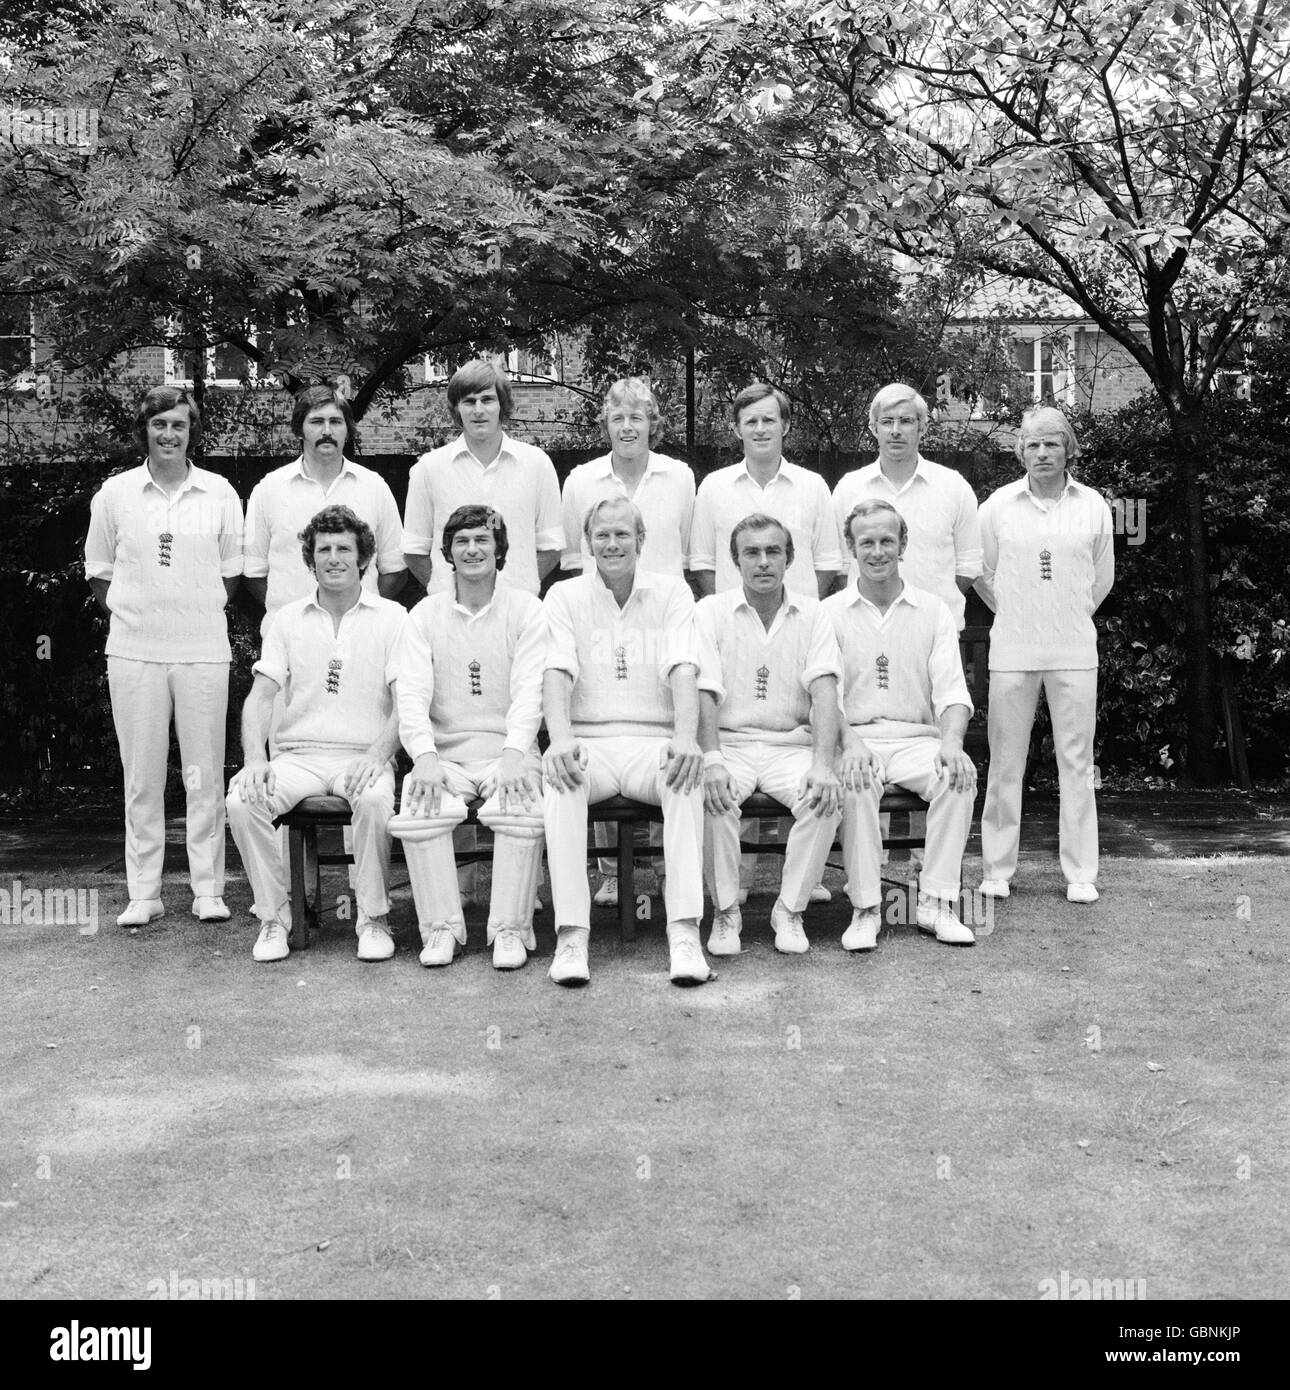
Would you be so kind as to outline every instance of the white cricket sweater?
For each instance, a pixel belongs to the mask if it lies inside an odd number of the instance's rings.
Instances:
[[[768,631],[741,588],[703,598],[696,607],[701,659],[699,686],[719,699],[718,724],[722,743],[752,742],[810,746],[811,684],[823,675],[841,679],[841,658],[832,624],[819,601],[788,591]]]
[[[547,641],[547,619],[541,602],[529,592],[510,587],[500,574],[491,602],[475,614],[459,604],[453,591],[428,596],[411,611],[399,650],[397,693],[401,742],[413,760],[430,752],[459,763],[496,759],[506,747],[526,754],[534,749],[541,718],[541,693]]]
[[[1098,492],[1069,478],[1059,498],[1053,502],[1033,497],[1027,476],[995,491],[980,508],[984,568],[976,587],[996,616],[990,632],[989,670],[1010,671],[1095,669],[1098,663],[1094,612],[1109,592],[1114,581],[1113,522],[1109,506]]]

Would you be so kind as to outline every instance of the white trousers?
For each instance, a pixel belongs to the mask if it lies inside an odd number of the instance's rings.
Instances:
[[[1050,714],[1059,779],[1059,852],[1061,868],[1067,882],[1095,883],[1098,875],[1099,842],[1094,787],[1094,736],[1096,719],[1097,669],[1013,672],[991,671],[988,712],[990,763],[981,829],[984,878],[1011,880],[1017,867],[1025,764],[1040,689],[1044,692]]]
[[[224,753],[230,663],[163,663],[107,657],[111,704],[123,770],[126,837],[125,854],[128,893],[131,900],[161,897],[165,842],[165,791],[171,721],[175,723],[186,793],[186,841],[191,888],[194,896],[222,896],[225,878]]]
[[[813,754],[809,747],[742,742],[724,744],[722,751],[738,803],[759,789],[792,809],[794,820],[787,837],[779,895],[790,912],[802,912],[808,906],[811,891],[819,881],[841,818],[839,814],[820,818],[798,794],[802,780],[812,764]],[[740,820],[738,810],[726,813],[705,815],[705,857],[710,895],[719,911],[735,906],[740,884]],[[760,821],[747,822],[759,827]]]
[[[495,775],[498,759],[459,763],[439,761],[450,794],[441,797],[438,814],[407,814],[407,782],[400,815],[389,822],[390,833],[403,842],[423,945],[434,928],[448,927],[460,943],[465,944],[466,932],[452,840],[453,830],[468,817],[466,799],[481,796],[483,785]],[[511,802],[504,813],[495,793],[486,799],[478,814],[479,822],[493,830],[495,837],[487,940],[491,944],[499,928],[508,927],[518,931],[529,950],[537,949],[532,922],[543,841],[543,816],[540,796],[526,808]],[[540,777],[540,765],[535,757],[528,765]]]
[[[852,907],[867,908],[881,903],[881,836],[878,806],[886,786],[901,786],[928,801],[925,851],[918,884],[921,891],[947,901],[959,897],[962,857],[970,831],[975,801],[971,792],[953,790],[945,773],[937,774],[933,765],[940,741],[935,736],[899,739],[867,739],[867,745],[881,764],[882,771],[867,791],[845,793],[843,825],[843,855]]]
[[[665,785],[661,763],[668,740],[659,736],[581,738],[588,760],[581,785],[571,791],[545,788],[544,809],[549,873],[557,927],[589,927],[591,894],[586,869],[588,805],[618,795],[662,807],[664,821],[663,834],[666,921],[699,921],[703,910],[702,865],[703,823],[703,795],[701,787],[685,794]]]
[[[333,752],[312,751],[280,753],[270,761],[275,775],[275,789],[267,808],[245,802],[237,785],[231,786],[227,799],[228,821],[254,893],[253,913],[263,921],[288,915],[289,888],[280,837],[271,822],[309,795],[344,795],[342,785],[347,767],[362,754],[356,750]],[[387,888],[391,840],[387,828],[394,806],[394,767],[386,766],[376,783],[350,800],[357,909],[355,931],[366,918],[384,917],[390,909]]]

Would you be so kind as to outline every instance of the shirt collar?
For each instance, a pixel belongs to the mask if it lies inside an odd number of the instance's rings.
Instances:
[[[456,580],[454,576],[451,592],[451,606],[453,610],[459,612],[469,621],[483,616],[489,612],[499,599],[501,591],[506,582],[505,573],[500,571],[495,574],[493,594],[487,603],[477,611],[472,611],[464,606],[457,597]]]
[[[1020,481],[1019,494],[1025,496],[1032,504],[1042,510],[1047,510],[1049,506],[1054,505],[1059,502],[1069,494],[1077,490],[1080,486],[1067,469],[1064,473],[1063,486],[1056,498],[1042,498],[1037,496],[1030,487],[1030,480],[1028,472]]]
[[[319,482],[319,480],[311,476],[306,470],[303,452],[292,466],[294,470],[292,476],[302,478],[311,482]],[[352,476],[357,476],[357,465],[346,457],[342,456],[342,467],[338,477],[348,474]]]
[[[877,612],[877,605],[860,592],[858,583],[852,583],[847,590],[849,606],[856,606],[863,603]],[[919,606],[918,600],[914,591],[907,581],[902,580],[903,586],[902,591],[893,602],[892,607],[898,603],[905,602],[915,607]]]
[[[919,453],[916,457],[915,467],[909,479],[903,484],[896,484],[883,470],[881,464],[881,457],[875,460],[863,470],[868,478],[879,477],[890,488],[895,492],[909,486],[918,478],[929,482],[928,466],[930,461]]]
[[[793,466],[786,457],[781,456],[777,472],[768,482],[774,482],[782,478],[789,482],[793,481],[792,474]],[[736,482],[741,477],[746,477],[750,481],[756,483],[750,472],[746,456],[737,467]]]
[[[775,614],[776,619],[782,614],[786,615],[802,611],[802,596],[795,593],[785,585],[781,603]],[[748,599],[741,584],[738,588],[730,591],[736,596],[733,603],[734,610],[746,609],[760,618],[755,609]]]
[[[172,496],[177,496],[191,489],[200,490],[207,490],[207,484],[204,472],[188,461],[186,475],[177,492]],[[161,492],[166,493],[153,477],[146,459],[139,469],[140,487],[141,492],[150,486]]]
[[[366,587],[361,587],[357,603],[344,613],[342,617],[348,616],[360,607],[377,607],[377,596],[370,592]],[[306,609],[313,608],[321,612],[327,612],[318,601],[318,590],[315,584],[305,604]]]
[[[504,456],[509,454],[512,459],[516,457],[512,446],[513,442],[508,434],[503,432],[499,449],[497,454],[490,464],[483,464],[471,450],[463,432],[456,440],[452,457],[455,460],[465,455],[481,469],[492,467],[499,463]]]
[[[607,478],[614,474],[612,452],[591,461],[590,467],[595,478],[602,479]],[[671,462],[668,458],[651,450],[648,455],[643,477],[653,473],[670,471]]]
[[[637,567],[635,571],[632,590],[628,598],[628,603],[638,593],[646,592],[655,587],[655,581],[659,577],[652,572],[641,568],[638,557]],[[604,596],[617,607],[617,601],[593,561],[589,578],[592,582],[594,592],[599,596]]]

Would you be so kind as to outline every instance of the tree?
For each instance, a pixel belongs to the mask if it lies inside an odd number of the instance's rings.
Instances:
[[[1051,0],[1039,10],[1005,0],[772,0],[741,27],[708,18],[714,42],[747,57],[783,112],[795,112],[794,135],[802,160],[833,171],[839,214],[857,231],[925,261],[962,251],[990,270],[1061,291],[1140,365],[1164,407],[1173,440],[1172,470],[1186,513],[1187,768],[1204,785],[1217,779],[1217,709],[1209,543],[1201,465],[1212,447],[1207,411],[1216,374],[1239,363],[1254,324],[1279,318],[1285,298],[1290,220],[1290,27],[1283,7],[1264,0]],[[880,174],[867,179],[849,153],[858,147]]]

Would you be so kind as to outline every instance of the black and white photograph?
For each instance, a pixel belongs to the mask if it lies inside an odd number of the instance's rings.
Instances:
[[[36,1377],[74,1360],[158,1373],[366,1368],[364,1331],[333,1357],[319,1334],[366,1302],[875,1302],[909,1366],[946,1371],[988,1336],[1003,1366],[1261,1363],[1275,1345],[1266,1303],[1290,1296],[1287,1016],[1290,904],[1290,8],[1275,0],[101,0],[0,5],[0,741],[0,1282],[8,1341]],[[284,1302],[304,1350],[275,1338]]]

